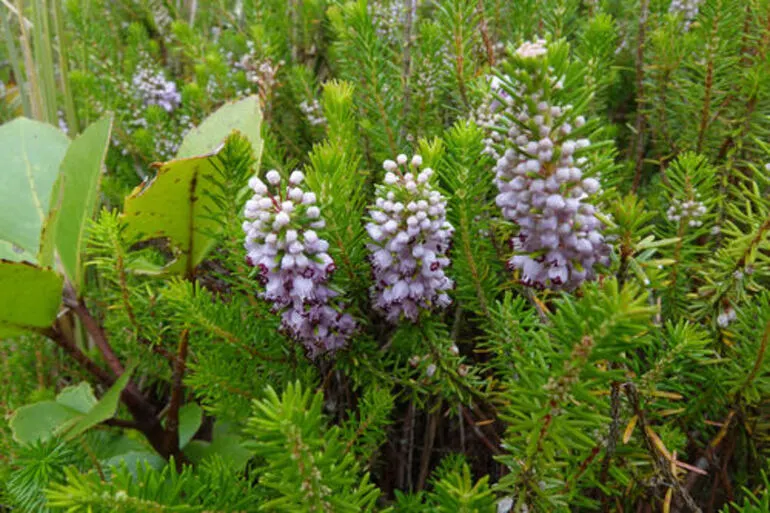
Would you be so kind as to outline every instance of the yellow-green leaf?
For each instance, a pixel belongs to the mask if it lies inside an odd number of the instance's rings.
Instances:
[[[176,155],[177,159],[187,158],[214,152],[234,130],[239,131],[250,143],[258,167],[262,150],[262,141],[260,132],[262,117],[257,96],[251,96],[238,101],[227,103],[205,119],[199,126],[189,131],[184,138]]]
[[[106,117],[87,128],[84,132],[71,143],[61,165],[61,176],[59,182],[59,190],[54,192],[53,202],[61,201],[52,210],[52,219],[46,227],[46,231],[53,228],[56,247],[64,270],[76,289],[81,289],[83,276],[82,251],[87,224],[92,217],[98,201],[98,192],[102,174],[101,170],[108,146],[112,123],[112,117]]]
[[[0,260],[37,262],[36,257],[39,250],[42,226],[48,216],[51,193],[58,176],[60,164],[69,144],[69,139],[52,125],[24,118],[20,118],[0,126],[0,154],[4,158],[0,175],[0,206]]]
[[[213,188],[217,172],[213,161],[215,154],[173,161],[162,164],[155,179],[132,192],[125,200],[124,215],[127,237],[138,237],[142,240],[167,237],[177,258],[163,269],[164,273],[182,274],[191,272],[203,259],[215,242],[215,236],[223,229],[211,216],[220,209],[209,193]]]
[[[117,411],[122,391],[128,384],[132,373],[135,367],[126,369],[99,401],[86,413],[62,425],[57,429],[57,433],[61,433],[65,434],[65,438],[71,440],[93,427],[113,417]]]
[[[54,320],[58,312],[60,303],[63,283],[61,276],[49,269],[45,269],[26,263],[4,261],[0,260],[0,339],[20,334],[26,331],[49,327]]]

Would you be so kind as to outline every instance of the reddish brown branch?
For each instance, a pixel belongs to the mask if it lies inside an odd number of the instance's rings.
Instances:
[[[738,393],[739,396],[744,390],[749,387],[759,373],[763,364],[768,342],[768,338],[770,337],[770,320],[768,320],[765,327],[760,346],[755,362],[746,380],[741,387]]]
[[[587,457],[581,462],[575,475],[570,481],[565,484],[564,488],[564,492],[568,492],[572,484],[577,482],[582,475],[584,474],[588,467],[593,461],[596,457],[601,451],[601,446],[597,444],[591,451]]]
[[[131,421],[122,419],[112,418],[114,419],[109,419],[104,422],[105,425],[114,427],[118,427],[126,429],[139,429],[138,425],[135,421]]]
[[[101,326],[91,314],[82,300],[71,300],[65,298],[65,304],[67,304],[82,322],[86,330],[104,358],[107,364],[114,374],[118,377],[124,372],[124,368],[111,347]]]
[[[707,50],[709,53],[704,88],[704,100],[702,109],[697,142],[697,151],[701,152],[706,132],[708,128],[711,108],[714,68],[713,52],[711,46],[716,35],[719,20],[718,16],[714,18],[712,26],[712,40],[707,45]]]
[[[124,371],[123,367],[109,343],[102,327],[89,311],[82,300],[76,300],[69,296],[65,296],[64,301],[79,318],[115,376],[109,373],[87,357],[76,345],[73,341],[68,339],[55,329],[46,330],[43,333],[65,350],[79,363],[83,366],[103,384],[107,386],[111,385]],[[155,450],[162,456],[166,458],[173,456],[178,463],[187,461],[177,446],[169,447],[165,442],[165,432],[157,416],[157,409],[139,390],[133,382],[129,382],[121,394],[121,399],[128,409],[136,423],[137,429],[142,432]]]
[[[439,404],[434,412],[430,414],[427,431],[426,429],[425,433],[423,450],[421,457],[420,470],[416,490],[419,491],[424,488],[429,472],[430,461],[433,450],[438,421],[441,410],[441,405]]]
[[[606,452],[602,461],[599,482],[606,485],[609,474],[610,464],[615,454],[620,428],[620,413],[621,401],[620,388],[621,384],[617,382],[613,382],[611,386],[611,422],[610,426]],[[602,497],[603,511],[609,511],[609,496],[604,493]]]
[[[63,333],[56,328],[51,328],[41,331],[41,334],[47,337],[63,350],[102,384],[109,387],[114,381],[113,377],[108,372],[98,365],[77,347],[73,342],[63,335]]]
[[[500,451],[489,439],[482,431],[476,423],[476,422],[470,414],[467,409],[463,408],[462,413],[469,425],[473,430],[478,439],[495,455],[499,455]]]
[[[479,15],[479,27],[483,42],[486,49],[488,61],[490,66],[494,66],[496,62],[494,50],[488,31],[488,26],[484,10],[483,0],[478,0],[477,8]]]
[[[179,437],[178,433],[179,421],[179,411],[183,397],[183,376],[184,376],[189,340],[189,330],[185,329],[180,336],[179,346],[177,356],[175,361],[172,379],[172,390],[167,412],[166,431],[166,444],[169,450],[178,449],[179,445]]]

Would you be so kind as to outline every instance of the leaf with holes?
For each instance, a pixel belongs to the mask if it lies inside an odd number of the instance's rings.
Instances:
[[[70,142],[66,136],[51,125],[23,118],[19,118],[0,127],[0,153],[3,157],[2,180],[0,193],[0,259],[15,261],[27,261],[36,263],[40,245],[42,227],[48,215],[51,194],[59,172],[60,165]]]
[[[211,196],[218,173],[216,167],[218,159],[216,153],[197,157],[172,161],[162,164],[155,179],[132,192],[125,200],[124,211],[127,238],[137,237],[141,240],[167,238],[176,258],[159,273],[188,274],[200,263],[216,242],[216,236],[222,228],[216,220],[216,213],[222,210]],[[148,274],[158,273],[156,269],[137,269]]]
[[[30,264],[0,260],[0,339],[20,334],[32,330],[49,327],[57,315],[60,303],[63,284],[62,278],[52,270],[40,268]]]

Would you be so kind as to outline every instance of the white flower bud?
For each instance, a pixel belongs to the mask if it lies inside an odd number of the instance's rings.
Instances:
[[[263,195],[267,193],[267,188],[265,184],[257,177],[252,177],[249,181],[249,186],[255,193]]]
[[[277,214],[274,221],[273,226],[274,230],[278,230],[290,223],[290,218],[287,213],[282,211]]]
[[[297,170],[296,170],[291,173],[289,180],[289,183],[296,186],[297,185],[301,184],[304,179],[304,175],[301,171]]]

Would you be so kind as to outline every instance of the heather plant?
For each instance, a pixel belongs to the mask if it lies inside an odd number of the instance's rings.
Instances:
[[[445,307],[451,302],[447,293],[454,283],[443,272],[450,262],[447,256],[454,228],[446,221],[446,201],[439,192],[431,189],[429,182],[433,172],[429,167],[421,171],[422,157],[415,154],[407,166],[407,156],[401,153],[396,160],[386,160],[382,166],[386,171],[383,184],[378,187],[375,204],[369,209],[370,222],[365,226],[371,241],[368,245],[373,272],[373,306],[383,312],[389,321],[396,322],[402,317],[416,322],[421,310],[430,310],[432,306]]]
[[[0,3],[0,152],[5,158],[0,178],[0,510],[27,512],[575,512],[768,512],[770,291],[770,142],[770,2],[766,0],[225,0],[218,2],[150,0],[17,0]]]

